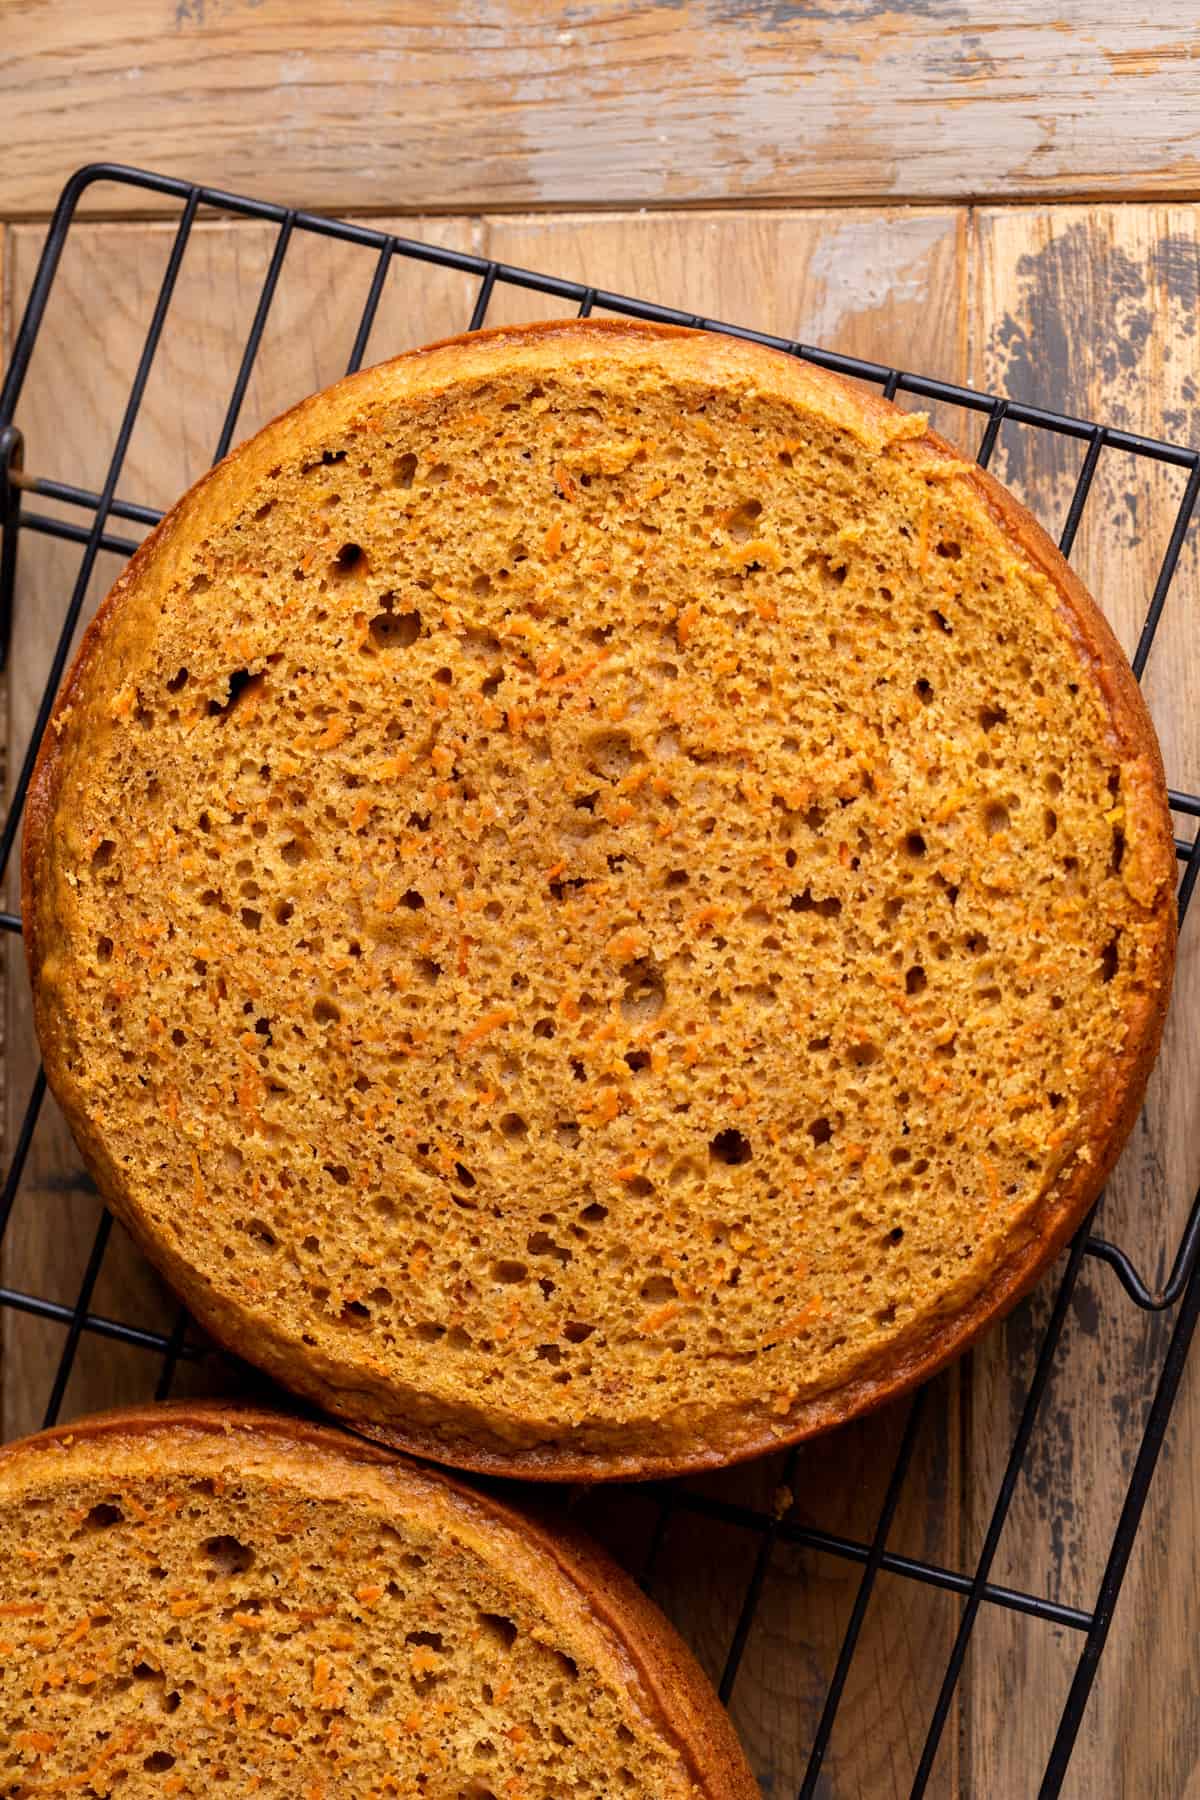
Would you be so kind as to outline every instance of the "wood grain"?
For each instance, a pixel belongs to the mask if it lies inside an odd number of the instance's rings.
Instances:
[[[983,211],[977,218],[975,381],[1125,428],[1200,443],[1200,347],[1196,334],[1200,241],[1192,209],[1148,206]],[[1107,1270],[1089,1263],[1080,1281],[1034,1443],[1001,1547],[996,1579],[1038,1588],[1084,1608],[1094,1601],[1171,1322],[1136,1310]],[[1189,1453],[1200,1425],[1200,1371],[1194,1363],[1185,1384],[1066,1791],[1070,1795],[1183,1795],[1200,1785],[1200,1598],[1194,1569],[1198,1513]],[[1166,1040],[1145,1111],[1108,1190],[1096,1228],[1125,1247],[1153,1286],[1162,1282],[1200,1173],[1200,1049],[1194,1025],[1200,993],[1199,921],[1192,915],[1185,930]],[[1079,1641],[993,1612],[976,1638],[967,1690],[964,1739],[967,1792],[1002,1795],[1032,1792],[1064,1700]],[[1181,491],[1180,473],[1105,452],[1073,560],[1129,649],[1136,641]],[[1049,1282],[975,1353],[967,1450],[966,1537],[973,1555],[981,1540],[1054,1290]],[[1179,571],[1144,683],[1174,786],[1195,791],[1200,781],[1200,721],[1194,701],[1200,670],[1195,610],[1197,555],[1193,536]],[[1080,458],[1079,447],[1015,428],[1002,442],[997,468],[1055,531],[1063,520]]]
[[[459,210],[700,203],[925,200],[987,196],[1181,194],[1200,188],[1200,121],[1195,104],[1200,27],[1192,0],[1162,0],[1152,9],[1009,0],[982,16],[967,0],[626,0],[449,0],[112,0],[89,8],[70,0],[7,0],[0,93],[7,134],[0,174],[0,217],[47,213],[71,171],[102,156],[316,209]],[[98,186],[86,203],[113,211],[157,203]]]
[[[675,303],[959,377],[965,373],[964,214],[951,208],[887,212],[560,216],[421,221],[416,234]],[[74,231],[21,408],[32,468],[98,487],[171,241],[166,224],[94,223]],[[206,465],[220,431],[224,404],[273,245],[273,232],[254,225],[201,224],[191,245],[119,489],[126,497],[161,506]],[[795,1793],[858,1583],[858,1567],[833,1556],[779,1548],[733,1695],[733,1712],[771,1800]],[[887,1799],[906,1792],[955,1614],[945,1596],[888,1577],[878,1587],[827,1761],[823,1794]],[[371,254],[296,238],[238,426],[247,430],[343,368],[374,263]],[[68,1135],[51,1107],[39,1131],[7,1247],[6,1279],[71,1301],[97,1212]],[[752,1534],[678,1514],[665,1543],[654,1590],[716,1676],[727,1654],[758,1542]],[[903,1407],[804,1450],[792,1475],[796,1520],[825,1531],[870,1534],[907,1413]],[[935,1387],[894,1538],[903,1549],[957,1566],[960,1550],[958,1379],[953,1372]],[[31,537],[24,547],[12,692],[12,746],[22,748],[79,552]],[[371,340],[372,359],[465,325],[475,293],[469,279],[408,263],[394,266]],[[7,1373],[0,1396],[5,1436],[37,1424],[62,1344],[62,1330],[2,1314]],[[155,1360],[87,1338],[66,1398],[65,1417],[153,1391]],[[172,1304],[157,1280],[118,1234],[107,1255],[94,1307],[139,1325],[169,1326]],[[581,1504],[582,1517],[637,1562],[652,1511],[645,1497],[604,1492]],[[709,1492],[772,1512],[784,1472],[777,1457],[704,1483]],[[22,1103],[34,1065],[24,978],[13,982],[9,1006],[15,1105]],[[27,288],[42,233],[27,225],[13,229],[15,290]],[[533,295],[500,291],[494,300],[494,322],[549,310]],[[957,1791],[953,1758],[932,1791],[943,1797]],[[89,607],[116,570],[107,558]],[[220,1368],[187,1375],[187,1383],[220,1379]]]

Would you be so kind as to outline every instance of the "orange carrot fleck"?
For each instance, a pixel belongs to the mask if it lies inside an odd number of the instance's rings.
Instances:
[[[644,1334],[655,1333],[679,1313],[678,1303],[671,1301],[644,1316],[637,1329]]]
[[[700,606],[695,602],[691,602],[681,610],[676,623],[676,635],[680,646],[686,646],[693,628],[700,616]]]
[[[513,1009],[506,1007],[500,1007],[484,1015],[462,1033],[459,1039],[459,1053],[463,1052],[495,1030],[511,1022],[514,1016]]]
[[[637,954],[641,940],[639,933],[633,930],[626,930],[617,934],[607,945],[606,954],[611,961],[620,964],[632,960]]]
[[[56,1748],[58,1740],[50,1734],[44,1731],[29,1729],[17,1733],[15,1740],[17,1747],[34,1750],[39,1753],[50,1753]]]
[[[546,532],[543,541],[543,550],[545,555],[550,558],[556,558],[560,555],[562,548],[562,525],[561,520],[556,519]]]
[[[347,721],[340,717],[336,717],[331,720],[323,733],[317,738],[315,747],[322,750],[334,748],[341,743],[348,733],[349,727]]]

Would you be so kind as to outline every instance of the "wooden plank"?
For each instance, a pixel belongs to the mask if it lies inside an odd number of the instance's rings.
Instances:
[[[522,217],[441,223],[442,240],[724,316],[961,376],[966,360],[962,279],[965,220],[960,211],[939,209],[868,214]],[[31,467],[98,486],[171,239],[165,225],[89,224],[73,235],[21,412],[29,433]],[[274,240],[264,228],[217,225],[198,228],[120,486],[126,496],[161,505],[207,461]],[[857,1584],[855,1565],[789,1550],[778,1554],[734,1692],[734,1711],[769,1796],[795,1791]],[[945,1654],[954,1611],[943,1596],[888,1580],[873,1605],[827,1765],[826,1793],[887,1797],[906,1793],[936,1665],[930,1646]],[[340,370],[374,262],[367,253],[297,242],[289,252],[278,304],[241,416],[246,429]],[[8,1278],[70,1301],[96,1209],[62,1125],[51,1115],[40,1132],[15,1219]],[[679,1517],[665,1544],[656,1591],[718,1675],[728,1649],[756,1546],[752,1535]],[[829,1531],[870,1534],[903,1422],[903,1408],[806,1450],[793,1480],[799,1519]],[[933,1400],[895,1538],[905,1549],[956,1564],[959,1521],[956,1377],[947,1378]],[[23,743],[76,553],[31,539],[23,569],[14,675],[12,743]],[[464,325],[474,296],[471,282],[409,263],[394,269],[371,343],[372,357]],[[61,1330],[6,1319],[10,1376],[2,1404],[6,1436],[37,1422],[61,1344]],[[150,1391],[154,1359],[89,1340],[67,1394],[66,1417]],[[95,1305],[133,1323],[163,1326],[173,1315],[161,1286],[119,1238],[106,1261]],[[584,1516],[635,1560],[643,1549],[648,1502],[607,1491],[583,1507]],[[771,1511],[783,1477],[777,1457],[706,1484],[723,1495]],[[33,1065],[24,982],[10,1000],[17,1093],[23,1097]],[[16,287],[27,287],[41,233],[17,228]],[[533,296],[498,291],[494,321],[546,309]],[[107,326],[100,340],[89,328],[100,300]],[[940,1773],[937,1794],[954,1792],[954,1770]]]
[[[309,207],[416,211],[702,203],[922,200],[1062,194],[1184,194],[1200,184],[1200,130],[1194,98],[1200,27],[1192,0],[1163,0],[1151,9],[1007,0],[983,17],[964,0],[833,0],[813,6],[770,0],[578,0],[570,6],[527,0],[225,0],[117,0],[86,8],[67,0],[8,0],[0,94],[7,130],[0,184],[0,217],[46,213],[72,170],[103,156]],[[87,198],[91,208],[141,210],[156,202],[97,186]]]
[[[1140,207],[987,210],[978,216],[975,378],[1013,394],[1131,429],[1200,443],[1200,354],[1196,334],[1200,241],[1192,208]],[[995,1578],[1085,1606],[1093,1603],[1170,1325],[1133,1308],[1108,1270],[1090,1264],[1080,1281],[1032,1453],[1001,1548]],[[1195,1481],[1186,1459],[1200,1426],[1200,1370],[1193,1364],[1182,1394],[1067,1788],[1070,1796],[1195,1793],[1200,1782],[1200,1690],[1182,1676],[1200,1625]],[[1199,920],[1192,916],[1185,931],[1166,1043],[1147,1107],[1106,1196],[1097,1228],[1126,1248],[1153,1285],[1163,1279],[1200,1172],[1199,1055],[1194,1023],[1200,992]],[[1081,1640],[994,1613],[984,1620],[970,1667],[964,1731],[966,1791],[985,1795],[1034,1792]],[[1074,559],[1128,647],[1135,642],[1182,487],[1180,474],[1105,452]],[[972,1554],[980,1543],[1053,1292],[1049,1282],[977,1351],[968,1449],[967,1540]],[[1179,573],[1145,681],[1173,786],[1200,789],[1200,724],[1195,703],[1200,667],[1194,538]],[[1065,515],[1081,449],[1034,433],[1013,431],[1001,445],[998,468],[1055,530]]]

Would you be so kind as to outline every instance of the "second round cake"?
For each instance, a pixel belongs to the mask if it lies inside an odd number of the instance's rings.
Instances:
[[[1022,1291],[1084,1213],[1129,1130],[1158,1041],[1174,952],[1173,850],[1158,750],[1133,680],[1102,618],[1037,527],[989,480],[900,412],[790,359],[727,339],[624,325],[573,324],[460,339],[354,377],[271,425],[190,492],[139,553],[92,627],[55,713],[31,792],[25,868],[29,951],[47,1072],[103,1192],[214,1334],[365,1431],[454,1463],[536,1475],[605,1477],[729,1461],[837,1422],[936,1368]]]

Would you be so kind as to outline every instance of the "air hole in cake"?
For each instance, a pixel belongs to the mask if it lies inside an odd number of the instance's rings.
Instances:
[[[312,1017],[318,1024],[331,1024],[341,1022],[341,1011],[337,1004],[330,999],[322,997],[315,1002],[312,1008]]]
[[[89,1510],[83,1520],[81,1530],[88,1532],[104,1530],[124,1522],[125,1515],[119,1506],[111,1503],[98,1503]]]
[[[101,963],[106,963],[111,960],[113,952],[113,940],[107,936],[101,936],[97,939],[96,948],[96,958]]]
[[[924,968],[919,965],[913,965],[907,970],[905,978],[905,987],[907,995],[918,995],[925,991],[928,984]]]
[[[227,1577],[243,1574],[250,1569],[256,1558],[252,1548],[231,1535],[223,1534],[206,1539],[201,1547],[205,1557],[212,1566],[214,1574]]]
[[[756,533],[757,522],[761,516],[763,510],[762,501],[752,498],[744,501],[726,516],[726,528],[730,537],[736,542],[743,543],[749,541]]]
[[[503,1115],[500,1120],[499,1127],[501,1134],[509,1140],[523,1138],[528,1132],[528,1122],[518,1113],[512,1112]]]
[[[395,594],[387,593],[381,599],[380,609],[371,619],[368,626],[368,636],[375,646],[382,649],[405,649],[414,644],[421,633],[422,621],[420,611],[413,609],[399,613],[395,612]]]
[[[709,1153],[712,1161],[729,1166],[740,1166],[750,1161],[753,1153],[749,1140],[736,1128],[727,1128],[714,1135],[709,1146]]]
[[[869,1066],[877,1062],[881,1057],[882,1053],[878,1045],[869,1039],[861,1038],[849,1049],[848,1060],[852,1066],[859,1067]]]
[[[1100,962],[1100,970],[1102,982],[1108,983],[1113,980],[1117,972],[1119,964],[1119,934],[1111,938],[1101,953]]]
[[[165,1751],[154,1751],[144,1759],[142,1766],[147,1773],[154,1774],[160,1774],[168,1772],[175,1766],[176,1760],[175,1756]]]
[[[362,1328],[371,1322],[371,1314],[369,1308],[357,1301],[349,1301],[344,1304],[338,1318],[338,1323],[354,1328]]]
[[[590,771],[616,783],[629,774],[634,764],[644,760],[643,752],[637,749],[628,733],[610,730],[594,734],[586,744],[587,766]]]
[[[456,1161],[454,1165],[454,1178],[457,1183],[468,1190],[473,1189],[476,1185],[476,1179],[471,1171],[460,1161]]]
[[[1113,874],[1119,874],[1124,858],[1126,843],[1125,834],[1119,826],[1113,828],[1112,839],[1112,846],[1110,858],[1110,869]]]
[[[822,1116],[812,1121],[808,1129],[814,1145],[819,1146],[829,1142],[832,1136],[832,1127],[827,1117]]]
[[[261,920],[261,914],[258,910],[248,907],[243,907],[240,914],[242,923],[247,929],[256,931],[260,928]]]
[[[1008,830],[1011,824],[1009,809],[1001,802],[994,802],[987,803],[984,813],[984,824],[986,833],[989,837]]]
[[[536,1256],[551,1256],[565,1265],[573,1259],[571,1249],[561,1245],[546,1231],[536,1231],[528,1237],[526,1247],[528,1254]]]
[[[652,1060],[649,1052],[644,1050],[639,1050],[626,1053],[623,1060],[632,1072],[638,1073],[650,1068]]]
[[[665,1006],[665,982],[661,971],[651,958],[643,957],[624,965],[619,973],[626,984],[620,1002],[621,1016],[629,1023],[646,1024],[658,1018]]]
[[[365,574],[367,566],[366,553],[360,545],[354,542],[345,542],[340,546],[333,560],[332,569],[335,575],[343,577],[355,574]]]
[[[350,1179],[348,1168],[342,1164],[324,1164],[324,1169],[337,1186],[347,1186]]]
[[[187,683],[189,679],[189,670],[185,667],[181,667],[174,676],[167,681],[166,685],[169,692],[174,693],[179,692]]]
[[[985,732],[989,732],[1002,725],[1007,723],[1008,715],[1005,709],[997,706],[985,706],[978,714],[979,723]]]
[[[487,1611],[479,1611],[478,1620],[483,1637],[494,1645],[508,1651],[512,1649],[518,1635],[518,1627],[512,1619],[504,1615]]]
[[[98,844],[91,857],[91,867],[98,870],[108,867],[112,862],[116,848],[115,841],[105,838]]]
[[[208,717],[221,716],[227,719],[246,695],[256,696],[261,692],[265,684],[265,674],[252,675],[246,667],[233,671],[227,679],[225,700],[210,699],[207,706]]]
[[[492,1265],[493,1278],[500,1284],[509,1285],[519,1284],[528,1278],[528,1269],[525,1263],[511,1259],[500,1259]]]
[[[401,898],[401,905],[410,910],[422,910],[425,905],[424,897],[416,889],[408,889]]]
[[[932,609],[929,616],[931,621],[943,634],[952,635],[953,629],[945,615],[939,609]]]
[[[586,1341],[595,1331],[596,1327],[589,1323],[571,1320],[563,1327],[563,1336],[569,1343],[577,1345]]]
[[[917,860],[925,856],[927,847],[926,841],[921,833],[912,830],[904,837],[904,849],[907,855]]]
[[[842,901],[836,896],[827,896],[819,900],[814,898],[811,889],[807,887],[801,893],[793,896],[788,904],[792,912],[813,912],[824,919],[838,916],[842,910]]]
[[[917,680],[914,685],[914,692],[923,704],[929,704],[934,697],[934,688],[928,680],[922,677]]]
[[[407,452],[397,458],[393,467],[393,485],[399,489],[406,490],[412,487],[417,466],[417,456],[413,453]]]

